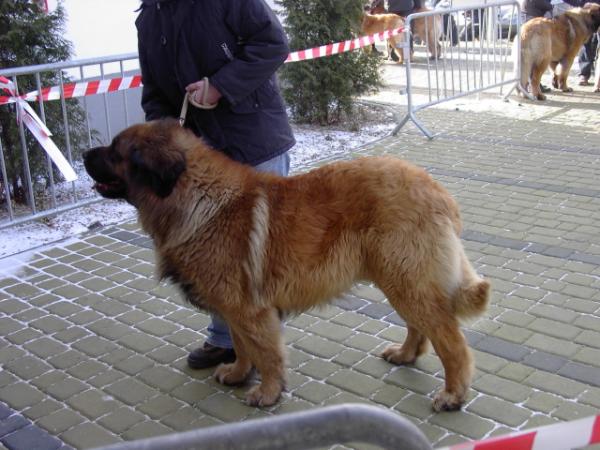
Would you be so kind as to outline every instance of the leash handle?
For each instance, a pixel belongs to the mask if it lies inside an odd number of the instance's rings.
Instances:
[[[203,86],[202,99],[202,103],[198,103],[193,99],[193,95],[187,92],[184,97],[182,108],[180,113],[179,120],[180,126],[184,127],[185,119],[187,114],[188,106],[190,103],[195,107],[201,109],[210,110],[216,108],[218,102],[212,103],[208,103],[207,98],[210,84],[207,76],[203,78],[204,83]]]

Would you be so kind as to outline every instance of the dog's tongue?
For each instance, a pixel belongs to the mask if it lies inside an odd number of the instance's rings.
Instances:
[[[100,191],[108,189],[108,184],[96,182],[93,187],[97,190]]]

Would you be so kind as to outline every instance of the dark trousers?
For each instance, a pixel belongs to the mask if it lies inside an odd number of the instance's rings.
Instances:
[[[587,78],[590,78],[593,68],[596,55],[596,50],[598,46],[599,40],[599,33],[594,33],[588,41],[584,45],[580,50],[578,57],[578,62],[580,71],[579,76]]]

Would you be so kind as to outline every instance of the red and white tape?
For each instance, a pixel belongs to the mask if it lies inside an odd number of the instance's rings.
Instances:
[[[67,99],[114,92],[140,87],[142,83],[140,74],[135,76],[120,77],[72,83],[65,83],[62,88],[58,86],[46,87],[41,90],[41,97],[43,101],[56,100],[63,98]],[[290,53],[284,63],[320,58],[354,50],[371,45],[376,42],[383,42],[387,39],[403,32],[405,28],[400,28],[354,39]],[[31,102],[39,101],[38,91],[33,91],[18,97],[12,96],[0,96],[0,105],[17,102],[17,98]]]
[[[600,415],[567,422],[563,422],[507,435],[480,441],[469,442],[455,445],[436,450],[558,450],[563,450],[580,448],[591,444],[600,443]]]
[[[399,28],[394,30],[388,30],[368,36],[364,36],[354,39],[322,46],[290,53],[285,62],[286,63],[319,58],[350,51],[363,47],[368,46],[376,42],[383,42],[393,36],[395,36],[403,32],[405,28]]]
[[[13,82],[4,77],[0,76],[0,90],[4,90],[15,99],[17,114],[16,118],[18,123],[23,123],[31,132],[61,172],[67,181],[74,181],[78,178],[72,167],[51,139],[52,134],[30,106],[20,97],[15,95],[15,87]]]
[[[55,86],[42,88],[41,93],[41,97],[43,101],[54,100],[60,99],[61,97],[66,99],[93,95],[120,91],[142,86],[141,79],[141,75],[114,78],[64,84],[62,90],[60,86]],[[32,102],[39,101],[38,91],[34,91],[17,97],[0,97],[0,104],[14,103],[17,98]],[[64,95],[60,94],[64,91]]]

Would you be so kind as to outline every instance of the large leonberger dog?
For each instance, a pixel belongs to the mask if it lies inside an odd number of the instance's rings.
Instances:
[[[567,93],[573,90],[567,86],[567,78],[574,59],[581,47],[600,26],[600,4],[588,3],[581,8],[574,8],[552,19],[540,18],[533,19],[524,24],[521,29],[521,64],[520,83],[523,90],[527,90],[529,84],[531,88],[531,94],[539,100],[545,100],[546,96],[541,91],[540,87],[541,77],[549,65],[554,73],[552,83],[555,88]]]
[[[457,410],[465,400],[472,375],[472,359],[458,320],[482,314],[488,302],[490,284],[476,274],[465,254],[460,238],[461,224],[458,206],[449,193],[423,170],[393,157],[375,157],[335,163],[289,178],[260,173],[213,150],[172,119],[131,126],[117,135],[109,146],[91,149],[84,154],[85,167],[96,183],[95,188],[103,197],[125,199],[137,208],[142,227],[154,240],[159,275],[176,283],[192,305],[221,314],[230,327],[237,360],[216,368],[217,381],[230,385],[244,383],[254,366],[261,374],[261,383],[248,391],[247,400],[250,405],[268,406],[277,402],[285,383],[283,344],[280,319],[283,314],[298,313],[323,304],[350,288],[358,279],[375,282],[408,326],[406,342],[389,346],[381,356],[395,364],[411,364],[432,343],[445,368],[446,386],[433,398],[434,410]]]

